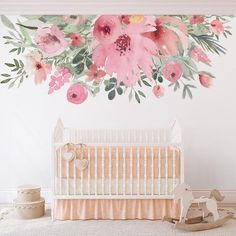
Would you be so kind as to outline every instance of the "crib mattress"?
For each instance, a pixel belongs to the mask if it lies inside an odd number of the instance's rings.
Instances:
[[[56,190],[58,191],[54,194],[61,195],[68,195],[66,194],[75,195],[95,195],[97,189],[97,194],[108,195],[111,193],[112,195],[123,194],[123,190],[125,189],[125,195],[136,195],[138,194],[143,195],[147,194],[148,195],[154,194],[155,195],[164,195],[171,194],[174,186],[179,183],[179,178],[167,178],[153,179],[153,193],[152,190],[152,179],[146,179],[148,180],[140,179],[139,182],[139,193],[138,190],[138,179],[132,179],[132,188],[131,185],[131,180],[126,178],[125,185],[123,180],[119,178],[117,182],[114,178],[111,182],[106,178],[103,183],[102,178],[96,180],[92,179],[88,182],[85,178],[81,183],[81,179],[76,179],[68,178],[70,179],[62,178],[55,178]],[[97,187],[94,186],[97,182]]]
[[[54,200],[54,204],[53,213],[55,219],[60,220],[73,220],[104,219],[111,219],[115,220],[128,219],[143,219],[156,220],[161,219],[165,216],[168,217],[179,218],[179,204],[170,199],[130,199],[91,199],[64,199],[62,200]]]

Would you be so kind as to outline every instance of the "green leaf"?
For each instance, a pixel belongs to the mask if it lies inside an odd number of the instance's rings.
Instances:
[[[78,64],[75,68],[75,71],[77,75],[81,74],[83,72],[84,68],[84,63],[82,63]]]
[[[32,30],[37,30],[38,28],[39,27],[31,26],[24,25],[20,23],[15,23],[18,25],[24,28]]]
[[[14,48],[10,50],[9,53],[11,53],[18,50],[17,48]]]
[[[0,83],[3,84],[7,83],[12,79],[5,79],[4,81],[3,79]]]
[[[8,89],[12,88],[14,85],[16,81],[15,79],[14,81],[9,84]]]
[[[115,77],[112,77],[112,79],[111,77],[109,81],[112,83],[116,84],[117,80]]]
[[[108,94],[108,98],[109,100],[113,100],[114,99],[116,94],[115,90],[111,90]]]
[[[137,92],[135,90],[135,98],[138,103],[140,103],[141,102],[139,96]]]
[[[182,97],[184,100],[186,96],[186,86],[184,86]]]
[[[118,94],[121,95],[123,93],[123,89],[121,87],[117,87],[116,89]]]
[[[151,87],[151,83],[150,85],[147,81],[143,80],[141,81],[145,84],[144,85]]]
[[[142,91],[138,90],[139,95],[140,95],[145,98],[146,96]]]
[[[91,66],[92,62],[88,57],[86,60],[86,66],[89,70],[90,64]]]
[[[10,18],[8,18],[4,15],[2,15],[1,18],[2,23],[7,27],[13,30],[15,30],[15,28],[13,24],[9,19]]]
[[[13,59],[16,67],[19,67],[19,62],[15,59]]]
[[[11,63],[5,63],[6,66],[11,67],[15,67],[15,65]]]
[[[8,39],[12,40],[13,38],[9,36],[3,36],[4,39]]]
[[[1,76],[6,77],[10,77],[10,75],[8,74],[1,74]]]
[[[80,52],[73,58],[72,63],[73,64],[77,64],[82,62],[84,58],[84,56],[80,54]]]
[[[163,77],[159,76],[158,79],[158,80],[161,84],[163,81]]]
[[[132,90],[130,90],[129,97],[129,101],[131,101],[133,96]]]
[[[105,91],[109,91],[114,88],[115,84],[109,84],[105,86]]]

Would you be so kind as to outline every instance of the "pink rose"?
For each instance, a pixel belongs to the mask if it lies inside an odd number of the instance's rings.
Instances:
[[[207,88],[211,87],[213,84],[213,79],[212,79],[213,77],[207,74],[203,73],[202,73],[200,74],[199,75],[199,80],[202,86],[206,87]]]
[[[191,50],[190,54],[191,58],[192,58],[198,62],[200,61],[204,63],[209,64],[210,62],[210,60],[207,55],[202,49],[198,47],[195,47]]]
[[[38,48],[47,54],[52,55],[57,55],[63,52],[68,46],[68,44],[66,40],[65,41],[64,33],[60,31],[58,27],[53,25],[54,26],[48,27],[42,27],[37,30],[35,37],[35,41],[37,44]]]
[[[67,100],[72,103],[76,104],[80,104],[84,102],[87,98],[88,96],[88,92],[84,86],[78,83],[74,84],[72,84],[69,88],[67,92]]]
[[[157,85],[153,87],[153,92],[156,97],[159,98],[163,96],[164,96],[164,87],[160,86],[161,85]]]
[[[103,15],[98,18],[95,23],[93,33],[94,38],[101,42],[105,40],[105,41],[114,39],[119,33],[121,28],[119,19],[117,18],[119,17],[113,16]]]
[[[180,79],[180,78],[182,75],[182,69],[180,65],[181,64],[179,64],[175,62],[172,62],[168,63],[164,66],[162,70],[162,75],[163,73],[164,78],[173,83]]]
[[[210,28],[213,33],[217,35],[218,35],[224,32],[224,27],[221,21],[216,19],[217,20],[213,20],[210,25]]]
[[[190,24],[194,24],[203,23],[204,21],[204,17],[200,15],[193,15],[190,19]]]

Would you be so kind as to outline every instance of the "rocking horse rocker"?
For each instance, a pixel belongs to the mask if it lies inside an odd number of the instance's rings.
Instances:
[[[230,219],[234,218],[233,215],[227,215],[220,218],[217,207],[217,201],[222,201],[224,198],[219,191],[215,189],[210,192],[210,198],[202,197],[198,198],[194,198],[192,191],[188,185],[184,183],[177,185],[173,191],[174,200],[181,200],[180,219],[166,218],[162,220],[170,222],[175,224],[176,228],[192,231],[197,231],[210,229],[215,228],[221,226]],[[202,212],[202,216],[197,217],[189,219],[186,218],[188,211],[190,207],[193,203],[201,205]],[[213,216],[213,222],[211,219],[210,222],[207,218],[210,212]]]

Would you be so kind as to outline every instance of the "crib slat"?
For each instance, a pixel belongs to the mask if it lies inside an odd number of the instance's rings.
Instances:
[[[116,193],[118,196],[119,192],[119,184],[118,180],[119,181],[118,176],[119,172],[118,174],[119,168],[119,161],[118,163],[119,159],[118,147],[116,147]]]
[[[83,195],[83,184],[84,180],[83,175],[83,170],[81,170],[81,181],[80,179],[81,183],[80,186],[81,184],[81,195]],[[84,157],[83,152],[83,148],[80,155],[82,156],[80,157],[83,161],[83,155]]]
[[[109,153],[109,195],[113,194],[112,193],[112,147],[109,147],[109,151],[108,149]]]
[[[102,193],[104,196],[105,192],[104,177],[104,157],[105,147],[102,147]]]
[[[140,195],[140,150],[138,146],[137,149],[137,195]]]
[[[168,192],[168,147],[165,147],[165,193],[167,196]]]
[[[67,191],[67,195],[69,195],[69,162],[66,162],[66,171],[67,169],[66,173],[67,172],[66,176],[67,182],[66,186],[68,187],[66,187]]]
[[[144,149],[144,195],[147,195],[147,151],[145,146]]]
[[[126,193],[126,158],[125,160],[126,156],[126,150],[124,146],[122,149],[123,163],[123,192],[122,190],[123,194],[124,196]]]
[[[130,192],[132,196],[133,193],[133,150],[131,146],[130,151]]]
[[[154,148],[152,145],[151,150],[151,194],[154,195]]]
[[[97,183],[98,185],[97,180],[97,170],[98,162],[97,164],[98,160],[97,161],[98,157],[97,154],[98,156],[98,151],[97,147],[93,147],[95,148],[94,152],[95,150],[94,155],[95,161],[95,165],[94,170],[95,168],[94,172],[95,170],[95,184],[94,182],[95,186],[94,185],[95,189],[95,195],[97,195],[97,186],[98,188]]]
[[[176,152],[175,154],[175,149],[173,149],[172,158],[173,156],[173,182],[172,191],[175,187],[176,182],[175,184],[176,173],[176,154],[175,156]]]
[[[161,195],[161,149],[159,146],[158,151],[158,194]]]
[[[87,149],[88,155],[88,176],[87,180],[88,182],[87,183],[88,187],[87,185],[88,191],[88,195],[90,195],[91,194],[90,189],[90,166],[91,160],[90,162],[91,158],[91,149],[88,145]]]
[[[59,186],[59,192],[61,196],[62,194],[62,180],[63,182],[62,173],[62,147],[60,147],[59,156],[59,174],[60,172],[59,176],[60,180],[58,181],[60,181]]]

